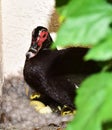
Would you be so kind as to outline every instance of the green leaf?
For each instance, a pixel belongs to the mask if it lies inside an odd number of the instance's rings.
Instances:
[[[92,59],[98,61],[103,61],[112,59],[112,32],[111,35],[107,37],[107,39],[102,42],[99,43],[99,44],[95,46],[91,49],[89,51],[85,57],[86,60],[88,60]]]
[[[78,90],[78,95],[76,101],[76,103],[78,111],[76,115],[76,116],[72,122],[68,125],[67,130],[101,130],[102,128],[102,123],[107,121],[112,120],[112,116],[111,112],[112,108],[112,73],[108,73],[107,72],[103,73],[95,74],[94,75],[88,78],[83,82],[81,86]]]
[[[63,16],[66,18],[64,22],[60,28],[57,35],[57,39],[54,45],[53,45],[54,47],[58,45],[65,46],[74,45],[72,46],[79,45],[92,45],[96,44],[107,35],[109,27],[109,25],[112,21],[112,7],[110,4],[106,3],[106,0],[70,0],[70,2],[60,11],[62,16]]]
[[[59,19],[59,21],[62,22],[62,20],[60,20],[61,19],[63,18],[64,21],[65,16],[67,12],[67,10],[65,9],[68,4],[70,0],[60,0],[62,1],[56,0],[56,4],[57,10],[60,14],[61,12],[61,15]]]

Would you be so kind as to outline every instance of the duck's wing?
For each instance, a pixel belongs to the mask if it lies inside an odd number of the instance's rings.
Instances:
[[[51,68],[50,68],[49,72],[51,72],[51,74],[64,75],[79,74],[86,74],[84,75],[88,74],[86,75],[90,74],[100,71],[100,67],[98,65],[95,61],[91,61],[91,60],[86,62],[85,60],[84,62],[84,55],[87,53],[88,49],[89,48],[77,47],[73,47],[71,48],[64,49],[62,50],[58,50],[58,56],[57,56],[52,64]]]

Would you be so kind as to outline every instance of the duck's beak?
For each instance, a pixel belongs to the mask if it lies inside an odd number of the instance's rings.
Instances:
[[[29,59],[34,57],[35,55],[35,54],[29,51],[26,53],[26,60],[30,60]]]
[[[35,44],[31,45],[31,46],[27,53],[26,54],[26,58],[28,61],[31,57],[32,58],[37,55],[37,54],[41,48],[41,46],[38,46],[36,42]]]

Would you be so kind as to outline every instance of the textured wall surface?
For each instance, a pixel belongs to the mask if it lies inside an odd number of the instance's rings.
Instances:
[[[2,29],[1,16],[1,12],[0,15],[0,97],[2,93],[1,89],[2,91],[1,87],[2,89],[3,81],[2,68]],[[1,10],[1,0],[0,1],[0,12]]]
[[[3,49],[4,75],[6,76],[10,74],[14,74],[16,75],[18,71],[22,69],[24,64],[25,58],[25,54],[29,47],[31,39],[31,33],[33,29],[34,28],[39,25],[46,26],[44,27],[49,27],[49,22],[54,9],[55,1],[53,0],[17,0],[2,0],[2,17],[3,35]]]

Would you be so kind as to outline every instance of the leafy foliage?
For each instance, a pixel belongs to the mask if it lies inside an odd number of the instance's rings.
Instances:
[[[60,15],[59,19],[62,25],[61,26],[59,30],[57,35],[57,39],[53,47],[60,46],[65,46],[63,47],[70,46],[88,46],[92,47],[89,51],[84,58],[86,59],[84,60],[90,60],[103,61],[102,68],[103,72],[101,72],[97,74],[92,75],[92,76],[87,78],[81,85],[81,86],[78,90],[78,95],[76,99],[76,104],[78,109],[77,112],[76,116],[72,122],[68,125],[67,130],[105,130],[112,129],[112,116],[111,112],[112,104],[111,98],[112,86],[112,72],[107,69],[112,67],[112,13],[112,0],[63,0],[63,2],[58,0],[56,0],[56,7]]]
[[[74,0],[70,0],[69,3],[67,3],[66,7],[65,5],[58,8],[58,10],[63,18],[64,18],[64,21],[58,33],[57,37],[58,37],[55,45],[61,44],[63,46],[68,46],[68,44],[77,45],[92,45],[96,44],[106,37],[105,36],[109,33],[109,25],[112,21],[112,6],[109,4],[104,0]],[[59,3],[60,3],[58,0],[56,1]],[[66,36],[66,41],[65,39]],[[68,35],[69,34],[71,35]]]
[[[78,112],[76,118],[74,118],[74,123],[69,124],[68,129],[69,130],[73,130],[73,128],[77,130],[101,130],[102,126],[102,122],[106,122],[106,121],[111,119],[112,121],[111,109],[112,103],[111,99],[112,91],[112,74],[106,72],[104,73],[96,74],[90,77],[83,82],[81,86],[81,89],[78,90],[78,96],[76,101]]]
[[[107,41],[103,41],[98,44],[99,45],[94,46],[94,48],[90,50],[88,54],[87,54],[85,58],[86,60],[93,59],[99,61],[100,60],[101,61],[108,60],[112,59],[112,33],[109,37],[109,34],[106,40]]]

